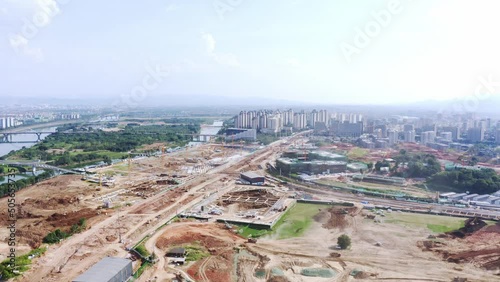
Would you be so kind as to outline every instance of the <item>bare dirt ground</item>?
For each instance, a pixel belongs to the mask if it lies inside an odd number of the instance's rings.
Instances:
[[[115,179],[115,185],[107,187],[81,180],[81,176],[59,176],[19,191],[16,195],[18,213],[16,225],[17,231],[17,254],[21,255],[40,245],[44,236],[58,228],[66,231],[82,218],[87,218],[87,230],[80,234],[76,234],[58,244],[50,245],[47,254],[34,262],[32,269],[25,274],[21,281],[67,281],[81,273],[106,255],[126,257],[125,247],[133,242],[151,227],[161,223],[164,218],[172,214],[195,198],[204,194],[197,192],[204,184],[219,180],[219,176],[209,178],[202,176],[203,171],[195,171],[183,177],[171,177],[185,173],[178,164],[165,165],[165,161],[171,159],[179,159],[179,164],[189,157],[198,156],[207,148],[203,146],[170,154],[164,158],[158,157],[138,159],[95,170],[98,173],[110,173]],[[8,236],[6,208],[0,211],[0,254],[4,254],[8,254],[7,236]],[[181,187],[173,189],[173,185],[158,183],[157,180],[178,179]],[[114,209],[104,209],[103,205],[105,200],[109,200]],[[0,199],[0,206],[7,206],[7,198]],[[124,243],[118,242],[121,235]],[[186,192],[193,187],[193,193]],[[182,186],[187,180],[192,182]],[[6,257],[0,255],[0,260]],[[162,196],[156,195],[163,192]]]
[[[29,218],[18,218],[18,229],[26,242],[21,242],[17,249],[20,255],[30,250],[28,239],[34,236],[37,226],[31,225],[36,220],[38,225],[47,227],[38,231],[35,244],[48,233],[61,225],[70,224],[73,218],[79,220],[80,214],[90,217],[87,222],[88,227],[86,231],[74,235],[58,244],[50,245],[48,251],[41,258],[35,259],[31,267],[18,281],[69,281],[86,270],[106,256],[129,257],[128,253],[125,249],[162,225],[180,211],[202,200],[205,195],[219,189],[226,190],[219,185],[234,175],[238,175],[239,170],[255,164],[255,159],[264,154],[270,154],[268,149],[246,158],[249,153],[233,149],[220,151],[217,146],[204,145],[197,147],[184,149],[166,156],[135,159],[117,164],[111,167],[99,168],[94,171],[107,176],[112,176],[116,181],[109,187],[98,187],[98,184],[82,181],[79,176],[60,176],[24,189],[18,193],[17,199],[20,204],[28,199],[27,203],[20,208],[21,214],[25,212]],[[3,239],[0,249],[7,253],[7,228],[2,228],[0,235]],[[217,275],[209,274],[214,265],[222,264],[217,259],[204,264],[206,275]],[[215,167],[208,164],[211,155],[222,155],[222,161]],[[180,186],[158,183],[169,179],[176,179]],[[106,201],[110,201],[114,209],[99,209]],[[97,215],[92,214],[94,210],[98,210]]]
[[[344,211],[323,209],[303,237],[281,240],[261,238],[256,244],[245,243],[243,239],[220,226],[212,223],[187,223],[168,225],[146,243],[146,247],[161,255],[171,246],[195,243],[206,249],[212,255],[184,269],[173,269],[163,261],[146,271],[140,282],[157,277],[157,281],[169,281],[175,273],[185,273],[200,281],[228,281],[236,272],[239,281],[354,281],[350,271],[358,270],[356,277],[381,281],[450,281],[456,277],[463,277],[473,281],[495,281],[499,278],[493,272],[497,265],[499,245],[497,227],[490,227],[463,238],[439,238],[447,245],[431,246],[430,250],[420,248],[432,232],[423,227],[407,227],[393,223],[376,222],[372,219],[365,218],[358,209]],[[241,171],[258,170],[279,153],[276,149],[246,157],[236,151],[231,153],[223,152],[222,158],[230,159],[232,155],[240,154],[236,159],[215,169],[204,166],[211,155],[222,153],[202,147],[179,152],[166,158],[152,158],[133,160],[131,169],[122,163],[115,166],[116,182],[115,187],[102,187],[82,181],[76,176],[61,176],[20,191],[16,199],[21,203],[19,225],[21,244],[18,251],[29,250],[29,246],[57,227],[66,228],[81,215],[88,216],[89,229],[49,248],[46,254],[35,261],[32,267],[19,281],[69,281],[106,256],[128,257],[125,248],[159,227],[179,209],[200,202],[207,193],[213,192],[223,179],[237,176]],[[306,277],[299,273],[306,268],[320,268],[335,271],[337,276],[331,278]],[[353,242],[350,250],[341,251],[334,248],[338,236],[343,233],[348,234]],[[173,189],[168,185],[160,185],[156,181],[164,178],[163,173],[180,181],[180,187]],[[98,209],[107,194],[118,207],[113,209]],[[5,220],[0,222],[0,238],[6,238]],[[5,251],[7,246],[4,240],[0,245],[0,250]],[[121,190],[128,190],[117,196],[108,195]],[[264,278],[255,277],[257,271],[263,271]],[[119,237],[123,238],[125,243],[118,243]],[[0,204],[6,204],[6,199],[1,199]],[[187,166],[193,167],[188,174]]]
[[[334,207],[320,209],[311,227],[302,237],[282,240],[276,240],[274,236],[258,239],[256,244],[248,243],[243,239],[226,229],[224,225],[209,223],[185,222],[170,225],[150,240],[149,244],[155,244],[154,249],[161,257],[169,248],[181,246],[198,245],[210,253],[209,257],[187,265],[173,268],[163,261],[160,268],[152,269],[141,278],[141,282],[157,277],[151,281],[170,281],[173,274],[183,272],[197,281],[231,281],[231,275],[235,275],[238,281],[287,281],[291,282],[300,281],[313,282],[320,281],[353,281],[361,279],[379,281],[451,281],[456,277],[465,278],[469,281],[496,281],[500,254],[499,249],[500,245],[499,226],[488,226],[463,238],[457,238],[452,235],[439,235],[424,227],[409,227],[395,223],[384,223],[383,219],[375,222],[369,212],[357,208]],[[329,278],[303,276],[301,272],[308,269],[320,269],[332,271],[335,275]],[[352,247],[347,250],[339,250],[335,248],[337,239],[341,234],[348,234],[352,240]],[[437,236],[436,244],[423,243]],[[255,276],[260,272],[261,276]]]
[[[432,232],[423,228],[409,228],[391,223],[377,223],[370,219],[364,218],[361,214],[353,216],[348,212],[335,220],[331,211],[322,211],[315,219],[316,221],[303,237],[282,240],[262,239],[255,245],[248,244],[249,249],[253,252],[267,257],[269,261],[263,267],[267,272],[274,267],[280,268],[285,274],[287,281],[354,281],[354,277],[350,275],[353,270],[361,271],[356,276],[379,281],[389,280],[396,281],[450,281],[457,277],[467,278],[471,281],[495,281],[499,278],[492,272],[478,267],[479,265],[462,260],[458,264],[445,261],[440,255],[430,251],[423,251],[419,246]],[[454,250],[454,257],[468,255],[477,257],[477,253],[473,253],[476,248],[481,250],[480,255],[489,256],[490,261],[498,260],[500,253],[496,252],[500,236],[491,232],[481,231],[464,239],[450,239],[446,241],[449,248]],[[321,267],[334,269],[338,274],[333,279],[321,278],[308,278],[298,274],[303,267]],[[335,250],[337,237],[342,234],[348,234],[352,240],[352,246],[350,250]],[[246,281],[266,281],[250,277],[245,277]],[[251,266],[254,270],[257,265]],[[252,273],[249,271],[241,273]]]
[[[469,264],[500,275],[500,224],[487,226],[482,220],[474,219],[466,221],[466,226],[458,232],[450,232],[446,234],[442,234],[429,240],[418,241],[418,246],[424,251],[429,251],[433,252],[439,256],[444,260],[451,263],[457,264],[457,268],[464,264]]]
[[[182,223],[178,225],[174,224],[165,229],[163,233],[156,242],[156,247],[164,254],[169,248],[182,246],[186,246],[194,244],[199,245],[202,249],[210,254],[209,257],[181,268],[197,281],[216,281],[225,282],[233,281],[232,277],[233,261],[235,250],[233,248],[246,241],[225,228],[223,224],[216,224]]]
[[[17,231],[16,242],[20,247],[28,246],[32,248],[39,247],[44,236],[58,228],[67,231],[72,225],[77,223],[82,218],[86,218],[90,225],[103,219],[106,213],[112,213],[112,210],[102,209],[97,209],[99,204],[91,202],[86,202],[85,198],[92,198],[94,194],[99,192],[89,184],[80,180],[80,176],[61,176],[56,178],[44,181],[33,187],[21,190],[16,193],[17,213],[17,218],[16,227]],[[9,253],[3,251],[7,246],[6,241],[7,235],[7,219],[6,208],[0,211],[0,237],[3,241],[0,245],[1,254]],[[7,206],[7,197],[0,200],[0,206]],[[0,256],[0,260],[5,258]]]

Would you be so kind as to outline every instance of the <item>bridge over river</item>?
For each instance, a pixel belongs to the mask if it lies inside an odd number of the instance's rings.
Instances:
[[[83,173],[72,170],[61,168],[54,166],[48,165],[44,163],[36,161],[18,161],[0,160],[0,164],[4,165],[19,166],[28,166],[34,168],[38,168],[48,170],[58,171],[58,172],[66,174],[81,174]]]
[[[100,134],[104,132],[98,131],[82,131],[72,132],[74,131],[55,132],[39,131],[33,130],[31,131],[20,131],[14,132],[4,131],[0,131],[0,144],[5,143],[28,143],[32,144],[42,141],[43,137],[52,134],[75,134],[73,135],[82,134]],[[199,133],[188,134],[182,133],[184,134],[176,134],[182,136],[191,136],[195,140],[202,142],[208,142],[211,137],[226,137],[223,135],[203,134]],[[151,132],[138,130],[131,132],[121,132],[124,134],[149,135],[159,135],[163,133],[159,132]],[[14,140],[13,135],[31,135],[36,136],[36,140],[33,138],[28,138],[31,140]]]

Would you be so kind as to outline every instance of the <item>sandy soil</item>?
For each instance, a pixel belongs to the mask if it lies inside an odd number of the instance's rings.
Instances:
[[[81,181],[79,176],[61,176],[56,178],[44,181],[33,187],[21,190],[16,193],[17,213],[17,220],[16,224],[17,236],[16,236],[18,247],[23,248],[27,246],[34,248],[40,246],[43,238],[48,233],[58,228],[67,231],[72,225],[77,223],[82,218],[86,218],[90,225],[103,219],[106,213],[111,213],[111,210],[102,209],[98,209],[99,205],[97,203],[85,200],[93,197],[94,193],[100,193],[88,183]],[[7,223],[6,209],[0,209],[0,238],[2,238],[2,243],[0,243],[0,251],[8,247],[5,240],[8,236],[6,227]],[[0,206],[7,206],[7,197],[0,200]],[[5,258],[0,255],[0,260]],[[7,253],[2,251],[1,254]]]
[[[348,225],[341,228],[325,228],[325,220],[323,219],[313,224],[312,228],[303,237],[283,240],[262,239],[255,245],[249,245],[250,249],[268,257],[271,261],[264,267],[279,267],[286,272],[288,281],[313,281],[296,274],[298,270],[290,265],[289,261],[298,261],[304,266],[310,267],[314,264],[327,264],[340,273],[334,281],[354,281],[353,277],[349,275],[354,269],[362,271],[366,277],[371,277],[378,280],[407,281],[450,281],[456,277],[463,277],[473,281],[495,281],[498,277],[492,273],[479,268],[470,263],[458,264],[446,262],[438,255],[432,252],[422,251],[418,246],[420,240],[425,240],[430,233],[428,229],[414,228],[407,228],[393,223],[377,223],[360,215],[353,217],[347,216]],[[352,238],[352,246],[350,250],[339,251],[335,249],[337,236],[346,233]],[[333,258],[329,255],[333,252],[341,253],[341,258]],[[484,245],[492,239],[482,240]],[[317,281],[331,281],[317,278]],[[470,244],[461,244],[467,248]],[[474,240],[470,238],[463,240]]]
[[[156,242],[156,247],[161,250],[162,255],[170,248],[195,244],[200,246],[211,255],[207,258],[188,265],[182,268],[193,278],[197,281],[218,281],[222,282],[229,281],[233,281],[232,276],[234,248],[246,240],[225,229],[223,224],[179,223],[181,224],[174,224],[165,229]]]

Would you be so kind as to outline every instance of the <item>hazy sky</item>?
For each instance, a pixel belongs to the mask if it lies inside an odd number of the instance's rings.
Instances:
[[[134,95],[137,101],[176,94],[187,95],[255,96],[321,103],[380,103],[443,99],[473,95],[482,77],[500,81],[500,15],[500,0],[429,0],[409,1],[341,0],[193,0],[189,1],[155,0],[136,1],[122,0],[0,0],[0,95],[30,95],[63,97],[86,96],[115,97]]]

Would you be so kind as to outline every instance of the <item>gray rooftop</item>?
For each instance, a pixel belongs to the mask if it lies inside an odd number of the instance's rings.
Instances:
[[[249,172],[244,172],[240,174],[243,175],[249,178],[254,178],[265,177],[256,173],[257,172],[247,171]]]
[[[122,258],[110,257],[106,257],[94,265],[89,269],[85,272],[73,280],[73,282],[107,282],[114,278],[117,274],[133,262],[128,259]]]
[[[186,253],[185,248],[174,248],[170,250],[166,253],[171,254],[177,254],[184,255]]]

